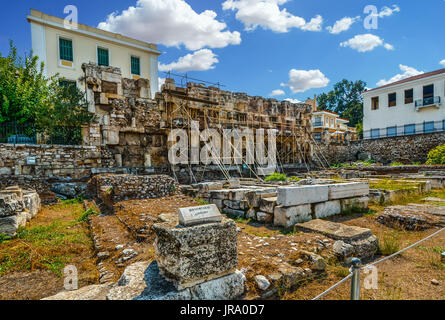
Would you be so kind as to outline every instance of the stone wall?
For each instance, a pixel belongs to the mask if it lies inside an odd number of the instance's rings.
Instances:
[[[155,100],[150,99],[150,84],[148,79],[131,79],[123,78],[119,68],[98,66],[92,63],[81,65],[86,75],[81,80],[85,83],[89,105],[89,111],[96,115],[96,123],[84,128],[82,133],[84,145],[88,145],[108,147],[114,155],[117,166],[136,167],[149,167],[166,163],[167,155],[165,132],[161,128],[161,113]]]
[[[425,163],[430,150],[440,145],[445,143],[445,132],[434,133],[397,137],[390,137],[378,139],[356,141],[352,142],[348,145],[321,145],[316,148],[317,158],[321,158],[318,162],[325,162],[324,157],[331,164],[335,164],[360,160],[364,160],[368,158],[384,164],[389,164],[395,162],[400,162],[406,164],[410,164],[414,162],[418,162]]]
[[[95,175],[88,183],[87,189],[89,195],[99,197],[105,202],[112,202],[133,199],[143,199],[164,197],[175,192],[177,187],[174,179],[166,175],[145,175],[147,176],[122,174],[118,175],[110,174],[104,175]]]
[[[0,177],[19,176],[48,177],[67,177],[78,178],[91,175],[91,168],[110,168],[116,165],[115,160],[110,150],[96,146],[68,146],[46,145],[22,145],[0,144]]]

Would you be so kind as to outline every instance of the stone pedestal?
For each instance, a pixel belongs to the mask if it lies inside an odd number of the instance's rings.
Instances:
[[[236,229],[236,224],[231,220],[223,218],[220,223],[210,223],[189,227],[184,227],[179,224],[178,214],[170,214],[161,216],[164,222],[155,224],[152,228],[156,234],[155,249],[156,247],[155,257],[159,266],[160,274],[173,284],[177,290],[182,290],[186,288],[190,288],[202,283],[229,275],[235,272],[238,264],[237,245],[238,235]]]

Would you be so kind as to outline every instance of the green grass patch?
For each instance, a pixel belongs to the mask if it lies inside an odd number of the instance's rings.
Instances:
[[[382,179],[378,181],[371,181],[370,184],[370,189],[387,190],[391,191],[398,190],[405,190],[412,189],[419,186],[418,185],[417,183],[413,183],[397,181],[390,179]]]
[[[5,240],[9,243],[0,245],[0,276],[12,272],[23,272],[37,270],[49,270],[60,276],[66,264],[70,264],[81,255],[84,250],[91,250],[92,246],[92,242],[87,228],[83,222],[90,216],[97,213],[94,209],[83,211],[81,204],[71,204],[67,202],[44,208],[40,215],[50,215],[51,219],[41,219],[40,223],[36,225],[33,220],[27,227],[20,227],[15,238],[8,240]]]
[[[93,208],[89,208],[88,210],[83,211],[81,215],[78,219],[77,221],[80,222],[84,222],[88,221],[88,219],[92,216],[97,215],[99,214],[97,210]]]
[[[404,164],[400,162],[394,162],[389,165],[392,167],[404,166]]]
[[[0,244],[5,243],[6,243],[11,240],[11,237],[8,236],[4,234],[0,234]]]
[[[400,241],[397,236],[391,235],[386,235],[379,245],[380,253],[383,255],[388,256],[397,252],[401,250],[401,245]]]
[[[84,200],[86,200],[87,199],[83,196],[79,196],[73,199],[63,200],[60,202],[64,205],[68,205],[83,204]]]
[[[196,198],[195,201],[199,203],[201,205],[209,205],[209,202],[199,198]]]
[[[269,182],[278,182],[282,181],[283,182],[287,181],[287,176],[285,174],[277,173],[273,173],[265,178],[264,181]]]

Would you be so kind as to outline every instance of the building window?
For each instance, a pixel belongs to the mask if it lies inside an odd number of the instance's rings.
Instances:
[[[59,38],[59,45],[60,59],[63,60],[73,62],[73,49],[72,40],[65,39],[61,38]]]
[[[314,132],[314,137],[317,142],[321,142],[322,138],[322,134],[318,132],[316,132],[315,134]]]
[[[413,103],[414,99],[413,101],[413,89],[408,89],[410,90],[405,90],[405,104],[408,104]]]
[[[423,89],[423,105],[430,105],[434,103],[434,84],[430,84],[432,85],[424,86]]]
[[[410,125],[405,125],[404,127],[404,131],[405,135],[409,135],[414,134],[416,133],[415,124],[408,124]]]
[[[429,133],[434,132],[434,122],[432,121],[430,122],[424,122],[424,133]]]
[[[379,97],[375,97],[371,99],[371,110],[378,110],[379,108]]]
[[[397,96],[396,93],[392,93],[388,95],[388,105],[389,107],[393,107],[396,106],[396,102],[397,98],[396,100]]]
[[[140,58],[132,56],[131,59],[131,72],[133,75],[137,75],[139,76],[141,75],[140,66]]]
[[[98,65],[101,66],[109,66],[109,50],[107,49],[98,47],[97,53],[98,59]]]
[[[323,126],[322,125],[322,118],[320,117],[316,117],[315,119],[314,126],[319,127]]]
[[[72,86],[77,87],[77,85],[76,81],[66,80],[59,80],[59,86],[68,88]]]
[[[387,135],[388,137],[392,137],[397,136],[397,127],[395,126],[393,127],[388,127],[387,130]]]
[[[380,136],[380,129],[372,129],[371,132],[371,138],[374,139],[379,138]]]

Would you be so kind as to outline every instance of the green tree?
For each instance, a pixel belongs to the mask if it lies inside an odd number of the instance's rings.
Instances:
[[[363,122],[363,100],[361,94],[365,91],[366,83],[360,80],[354,82],[344,79],[343,80],[335,84],[333,90],[327,93],[321,94],[318,98],[318,104],[320,108],[324,108],[337,113],[342,117],[348,119],[350,122],[350,126],[356,127],[355,126]]]
[[[23,58],[18,56],[17,49],[10,40],[10,51],[7,57],[0,56],[0,122],[15,122],[19,123],[34,122],[34,118],[33,111],[39,106],[49,103],[49,89],[47,85],[49,80],[44,78],[43,71],[43,64],[38,67],[38,58],[34,56],[30,55]]]
[[[7,57],[0,56],[0,123],[7,122],[36,125],[40,132],[48,136],[57,136],[79,140],[81,125],[90,123],[96,119],[94,115],[88,112],[88,104],[84,93],[74,86],[61,86],[58,75],[48,78],[44,76],[44,65],[38,63],[38,57],[31,54],[23,58],[18,56],[16,48],[10,40],[10,51]],[[73,132],[73,128],[79,129]]]

